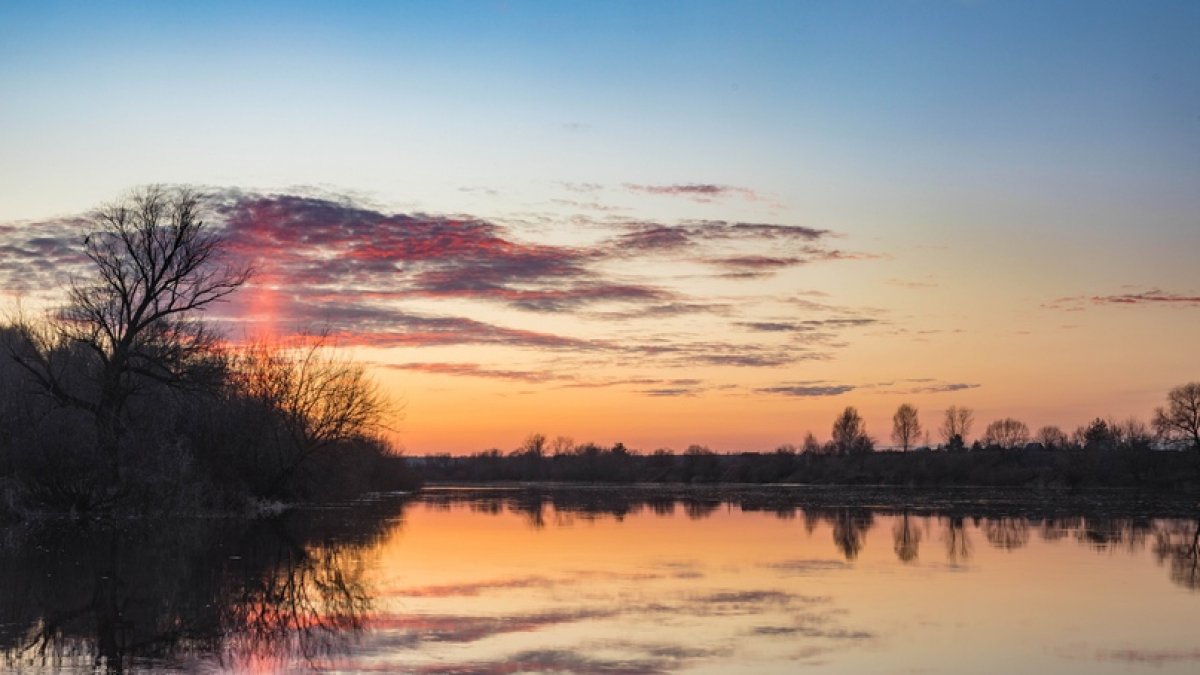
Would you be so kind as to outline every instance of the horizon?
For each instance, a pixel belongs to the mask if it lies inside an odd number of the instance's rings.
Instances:
[[[212,217],[235,256],[256,266],[257,276],[211,315],[232,334],[278,337],[323,330],[371,370],[403,410],[392,439],[411,456],[513,449],[533,432],[649,451],[698,444],[719,452],[768,451],[813,433],[823,441],[842,408],[858,407],[870,435],[886,444],[897,405],[912,403],[935,442],[942,410],[952,405],[974,408],[976,439],[991,420],[1008,417],[1070,431],[1096,418],[1148,420],[1173,387],[1200,379],[1193,354],[1200,339],[1200,189],[1200,6],[1188,3],[932,3],[548,6],[518,2],[399,6],[367,3],[351,14],[334,4],[174,7],[37,3],[0,5],[0,87],[12,94],[0,115],[0,310],[49,306],[67,274],[79,269],[80,215],[143,184],[193,185],[213,196]]]

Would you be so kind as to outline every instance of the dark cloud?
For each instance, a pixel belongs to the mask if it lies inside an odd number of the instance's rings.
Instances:
[[[626,232],[616,238],[613,247],[615,253],[646,252],[665,252],[681,250],[706,242],[765,241],[813,242],[829,235],[830,231],[801,226],[789,225],[706,220],[702,221],[689,221],[676,225],[648,222],[630,223],[625,225]],[[841,257],[846,254],[809,246],[799,249],[811,258]],[[761,256],[765,261],[768,256]]]
[[[272,281],[291,288],[355,288],[370,292],[387,291],[397,298],[461,298],[499,302],[523,309],[547,312],[564,311],[587,304],[606,302],[628,303],[661,302],[670,298],[670,294],[655,288],[609,281],[590,268],[596,257],[592,251],[562,246],[541,245],[516,241],[502,225],[475,218],[385,213],[349,202],[307,196],[228,193],[220,197],[219,208],[232,251],[254,261],[265,251],[271,252],[270,259],[262,260],[261,270],[275,277]]]
[[[1169,292],[1158,289],[1150,289],[1143,291],[1103,295],[1083,296],[1085,295],[1060,297],[1041,305],[1046,309],[1072,312],[1083,311],[1090,305],[1101,306],[1109,305],[1128,306],[1200,307],[1200,296],[1193,293],[1185,293]]]
[[[940,384],[924,387],[913,388],[910,393],[938,393],[951,392],[977,388],[983,385],[978,384],[957,383],[949,383],[945,384]]]
[[[759,278],[773,274],[779,270],[805,264],[810,261],[804,258],[796,257],[780,257],[761,255],[740,255],[708,259],[703,261],[711,265],[728,270],[723,276],[727,278],[739,278],[748,279]]]
[[[878,319],[867,317],[844,317],[840,318],[817,319],[797,321],[774,321],[740,322],[736,325],[755,331],[766,332],[783,332],[810,333],[833,329],[843,329],[868,326],[880,323]]]
[[[855,386],[849,385],[783,385],[774,387],[758,388],[753,391],[760,393],[777,394],[798,397],[815,397],[836,396],[854,390]]]
[[[661,185],[653,185],[625,183],[624,187],[631,191],[655,195],[686,197],[702,201],[710,201],[715,198],[721,198],[729,196],[740,196],[751,199],[757,198],[755,193],[749,189],[730,186],[706,183],[696,183]]]
[[[1090,298],[1093,303],[1100,304],[1133,305],[1145,304],[1156,305],[1200,306],[1200,295],[1190,295],[1166,292],[1156,289],[1152,289],[1143,292],[1112,295],[1094,296]]]
[[[640,393],[655,397],[679,397],[694,396],[702,391],[694,388],[676,387],[677,388],[664,388],[644,390]]]

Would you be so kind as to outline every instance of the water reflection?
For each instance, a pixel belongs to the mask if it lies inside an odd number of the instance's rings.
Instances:
[[[389,498],[251,522],[215,518],[83,527],[42,526],[8,533],[0,546],[0,669],[28,671],[212,670],[284,672],[320,670],[435,672],[667,672],[702,665],[712,670],[789,671],[908,644],[884,639],[895,627],[876,615],[882,596],[907,583],[905,611],[921,616],[923,597],[972,597],[974,602],[942,608],[959,622],[986,621],[1011,606],[992,606],[974,594],[1007,593],[995,580],[973,586],[970,578],[1000,571],[1015,592],[1029,570],[1048,570],[1047,579],[1078,571],[1078,554],[1111,571],[1110,557],[1183,597],[1200,590],[1200,516],[1193,501],[1154,501],[1121,493],[1088,496],[971,492],[918,493],[796,489],[521,489],[433,489],[411,499]],[[1073,645],[1063,658],[1187,667],[1200,662],[1200,654],[1182,648],[1116,644],[1089,651]],[[1004,561],[1025,561],[1021,572],[1004,570]],[[1080,580],[1080,594],[1096,589]]]
[[[387,534],[401,501],[356,509],[315,511],[264,521],[198,519],[83,526],[43,523],[26,531],[9,532],[0,554],[0,643],[5,669],[60,671],[190,670],[201,659],[235,671],[253,667],[303,668],[346,651],[372,609],[372,597],[361,556]]]
[[[806,488],[796,490],[749,488],[658,488],[635,489],[530,487],[518,489],[429,489],[419,499],[444,510],[456,504],[482,514],[520,513],[532,528],[545,528],[548,510],[558,525],[607,518],[619,521],[644,512],[659,517],[673,517],[679,508],[688,519],[701,521],[723,508],[747,513],[764,512],[785,520],[801,518],[809,534],[822,523],[831,527],[833,543],[846,561],[854,561],[863,549],[867,534],[875,527],[877,515],[890,516],[895,558],[904,564],[918,561],[923,537],[936,526],[943,534],[945,561],[953,566],[969,562],[974,548],[966,527],[969,520],[992,547],[1010,552],[1027,546],[1034,532],[1046,543],[1068,538],[1099,551],[1114,549],[1143,550],[1151,540],[1156,559],[1170,566],[1172,581],[1189,588],[1200,589],[1200,512],[1193,499],[1162,496],[1154,499],[1132,492],[1077,494],[1024,493],[1017,491],[945,491],[934,493]]]

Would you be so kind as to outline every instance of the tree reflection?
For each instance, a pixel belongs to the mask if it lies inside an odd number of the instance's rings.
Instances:
[[[964,520],[962,516],[950,516],[946,519],[946,531],[944,537],[948,561],[954,565],[961,564],[971,558],[972,546],[964,525]]]
[[[396,501],[389,508],[363,507],[351,519],[319,514],[266,522],[203,519],[102,527],[72,527],[58,523],[13,537],[0,554],[0,666],[19,671],[88,670],[113,673],[169,667],[195,670],[204,661],[214,661],[231,670],[244,670],[250,663],[280,670],[303,668],[342,652],[363,628],[372,607],[371,592],[365,581],[363,553],[388,531],[380,510],[395,515],[403,506]]]
[[[907,563],[915,561],[918,557],[921,534],[920,530],[910,518],[909,512],[905,511],[896,522],[893,528],[894,549],[898,559],[902,562]]]
[[[1200,590],[1200,519],[1189,521],[1168,521],[1155,528],[1153,551],[1160,564],[1166,562],[1169,566],[1169,574],[1172,581],[1192,590]]]
[[[854,560],[862,550],[866,533],[873,527],[873,516],[871,512],[865,509],[839,509],[831,516],[834,543],[847,560]]]
[[[1025,546],[1029,539],[1029,523],[1027,519],[1019,517],[994,517],[985,520],[983,528],[986,539],[995,547],[1006,550],[1014,550]]]

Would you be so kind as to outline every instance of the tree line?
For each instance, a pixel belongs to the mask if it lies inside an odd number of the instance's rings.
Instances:
[[[981,436],[969,443],[975,417],[973,409],[954,405],[943,411],[939,433],[944,442],[932,446],[923,434],[918,410],[910,404],[901,404],[894,415],[892,435],[900,452],[879,452],[859,412],[851,405],[833,421],[829,440],[822,443],[809,431],[799,447],[786,443],[772,452],[718,453],[696,444],[679,453],[664,448],[644,454],[619,443],[607,446],[591,442],[579,444],[564,436],[549,440],[542,433],[529,436],[521,446],[509,452],[493,449],[465,456],[439,455],[413,459],[417,469],[430,482],[550,481],[638,483],[795,483],[941,486],[966,485],[1016,486],[1200,488],[1200,383],[1188,383],[1168,392],[1167,405],[1156,410],[1151,428],[1133,418],[1122,422],[1098,418],[1068,434],[1055,426],[1045,426],[1032,435],[1024,422],[1008,417],[989,422]]]
[[[1056,425],[1042,426],[1033,434],[1025,423],[1012,417],[998,418],[987,425],[982,435],[971,444],[970,449],[979,450],[988,448],[1008,450],[1024,448],[1060,450],[1136,450],[1169,449],[1200,451],[1200,382],[1192,382],[1171,389],[1167,395],[1167,405],[1156,408],[1150,426],[1133,416],[1124,420],[1097,418],[1068,434]],[[893,415],[891,437],[900,451],[907,452],[912,449],[961,451],[966,449],[975,420],[974,409],[952,405],[943,412],[941,425],[937,430],[941,443],[934,445],[920,420],[918,408],[908,403],[902,403]],[[843,454],[874,451],[876,442],[867,433],[864,421],[853,406],[846,408],[833,423],[830,441],[822,446],[810,431],[804,439],[803,452]]]
[[[406,467],[381,434],[389,403],[361,366],[348,360],[319,338],[238,346],[226,342],[203,318],[203,312],[230,295],[251,278],[252,270],[228,257],[222,238],[203,220],[203,197],[192,190],[149,187],[102,208],[91,216],[83,247],[90,274],[70,281],[63,306],[37,319],[18,314],[0,327],[0,440],[0,516],[30,509],[70,510],[80,514],[106,510],[150,510],[232,508],[254,500],[322,499],[415,484]]]

